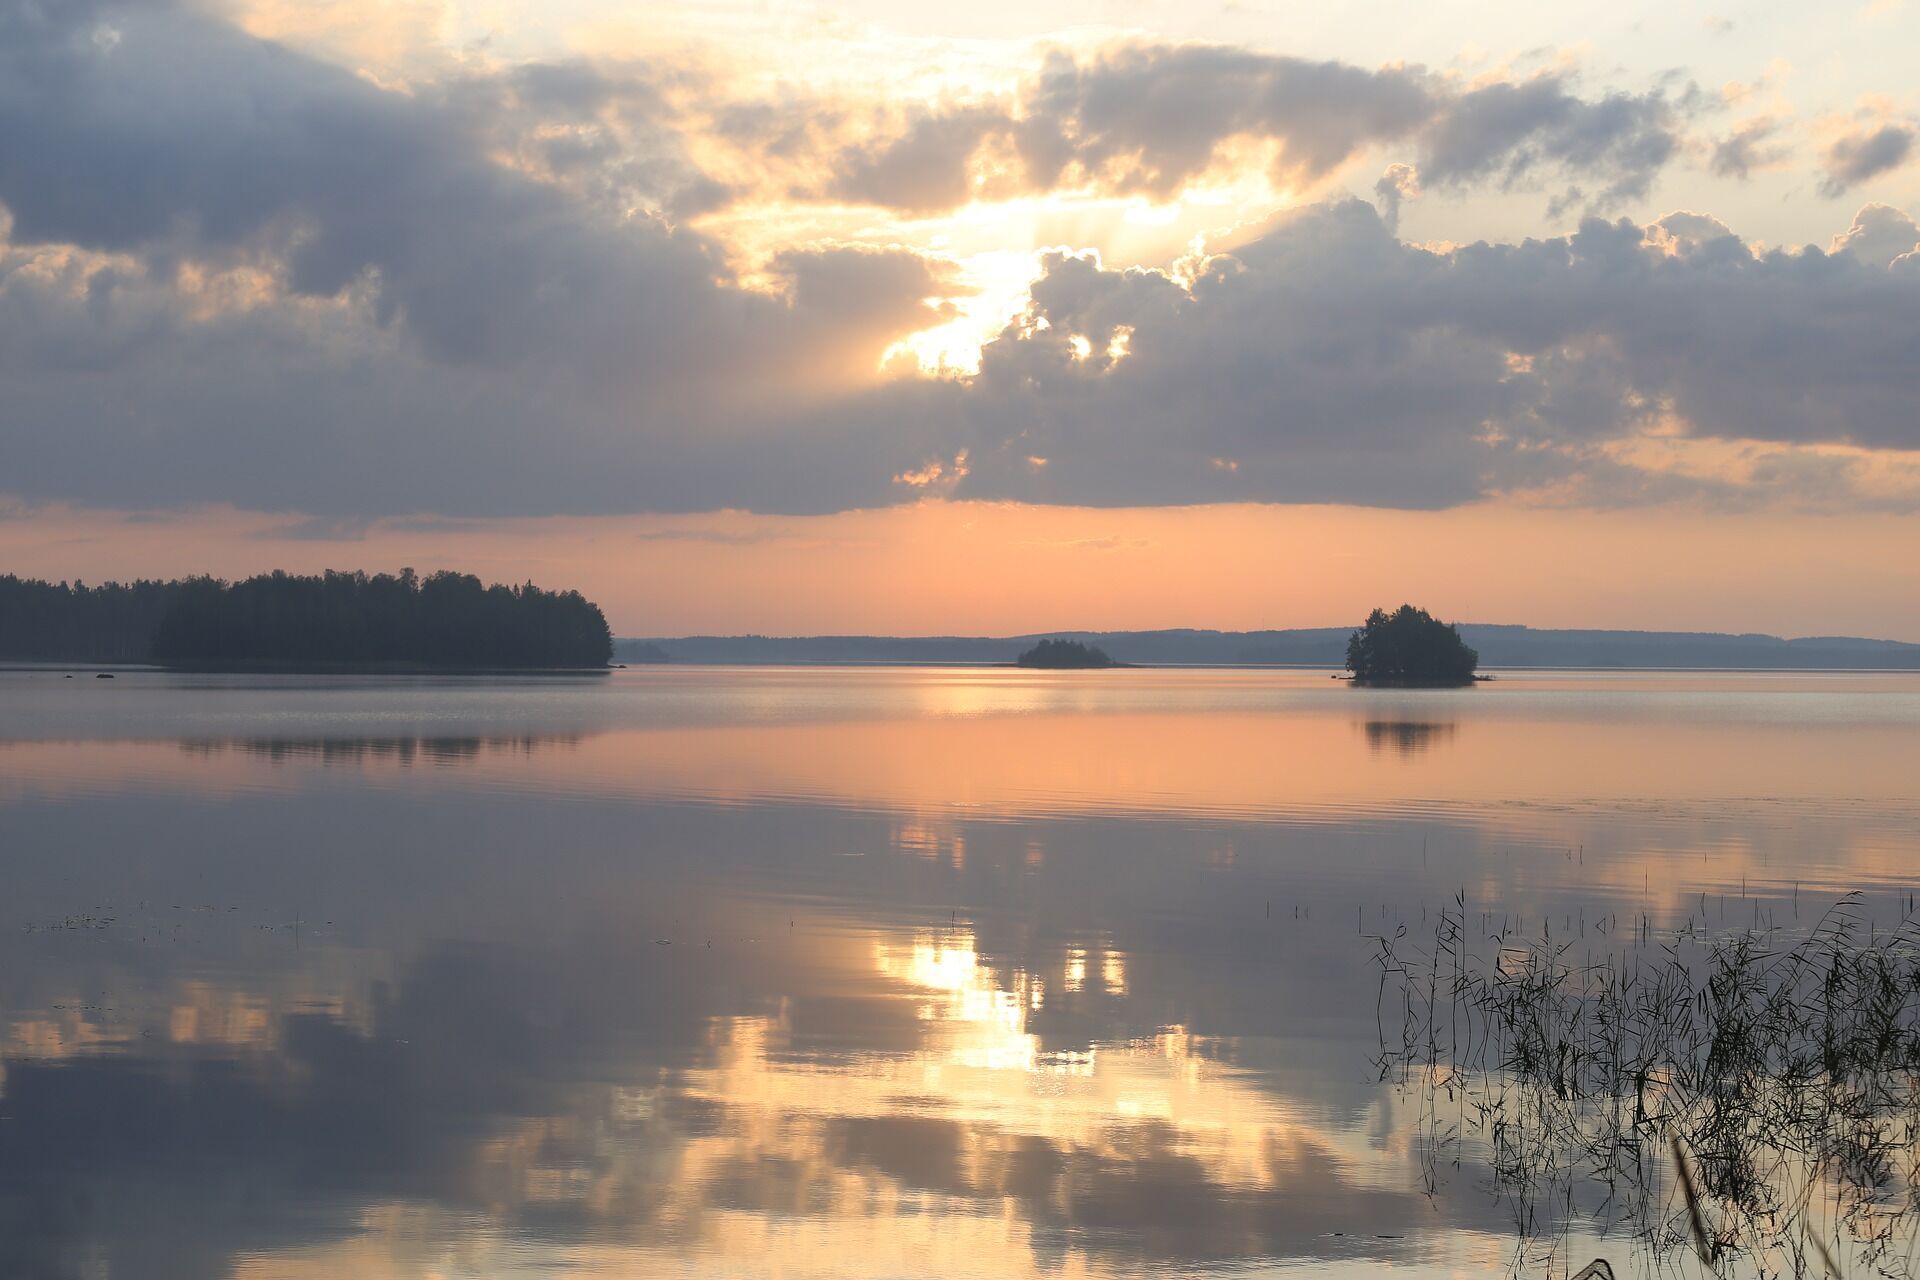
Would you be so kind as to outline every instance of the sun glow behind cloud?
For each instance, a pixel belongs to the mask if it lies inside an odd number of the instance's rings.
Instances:
[[[958,262],[955,283],[965,292],[951,300],[956,316],[947,322],[903,337],[888,347],[881,359],[882,368],[898,368],[902,359],[910,360],[918,372],[940,375],[977,373],[982,346],[1018,317],[1025,307],[1031,283],[1042,273],[1041,252],[1015,251],[980,252]]]

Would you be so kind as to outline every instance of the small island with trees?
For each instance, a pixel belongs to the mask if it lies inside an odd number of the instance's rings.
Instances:
[[[611,657],[611,633],[601,609],[575,591],[550,591],[531,585],[485,585],[475,576],[443,571],[420,577],[408,568],[397,575],[331,571],[310,577],[277,572],[230,583],[210,577],[94,587],[0,577],[0,658],[46,661],[146,662],[179,669],[219,671],[356,672],[454,672],[606,670]]]
[[[1425,610],[1405,604],[1391,613],[1376,608],[1349,638],[1345,664],[1354,685],[1371,687],[1436,688],[1469,686],[1484,678],[1476,675],[1479,654],[1462,640],[1454,626],[1437,620]]]
[[[1043,639],[1019,655],[1015,665],[1028,668],[1045,669],[1101,669],[1128,665],[1116,661],[1100,648],[1077,641],[1061,639]]]

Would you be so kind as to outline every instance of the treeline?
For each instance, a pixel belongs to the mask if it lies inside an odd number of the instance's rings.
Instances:
[[[83,583],[57,583],[0,575],[0,661],[144,662],[150,659],[153,637],[161,619],[187,583],[143,580],[89,587]]]
[[[485,585],[475,576],[443,571],[420,578],[409,568],[397,575],[333,572],[308,577],[277,572],[231,583],[207,577],[95,587],[0,578],[0,658],[60,661],[148,661],[181,666],[500,668],[580,668],[605,666],[611,657],[611,632],[599,608],[574,591],[547,591],[534,586]]]

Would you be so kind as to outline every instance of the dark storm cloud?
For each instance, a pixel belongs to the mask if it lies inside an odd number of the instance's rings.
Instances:
[[[911,252],[817,244],[775,255],[748,290],[716,243],[671,221],[692,171],[646,68],[536,67],[396,93],[190,12],[161,6],[0,6],[0,231],[1,489],[14,498],[154,509],[217,501],[337,520],[410,513],[460,517],[742,508],[799,514],[879,505],[931,494],[1097,504],[1257,500],[1440,507],[1515,488],[1561,485],[1617,502],[1670,495],[1682,481],[1634,470],[1607,449],[1660,420],[1729,440],[1915,447],[1920,281],[1897,211],[1874,212],[1835,252],[1757,254],[1711,217],[1674,214],[1652,228],[1590,220],[1572,237],[1436,250],[1405,244],[1370,206],[1350,201],[1293,212],[1179,273],[1106,270],[1090,258],[1052,257],[1023,317],[987,347],[977,377],[875,379],[892,341],[943,318],[956,288],[943,266]],[[1390,170],[1392,193],[1576,167],[1606,190],[1630,190],[1667,155],[1659,99],[1578,99],[1550,78],[1445,95],[1429,77],[1205,50],[1130,50],[1046,67],[1021,119],[957,115],[913,133],[915,148],[844,180],[937,204],[969,138],[993,130],[1029,174],[1092,166],[1113,182],[1160,190],[1188,180],[1223,133],[1287,124],[1281,163],[1318,173],[1372,138],[1413,130],[1425,167]],[[1766,471],[1767,491],[1835,493],[1833,480],[1781,462]],[[771,139],[763,119],[733,121],[740,138]]]
[[[1285,183],[1315,182],[1369,146],[1404,142],[1425,179],[1442,187],[1494,181],[1508,187],[1570,179],[1596,187],[1589,198],[1574,190],[1568,202],[1603,205],[1642,195],[1676,151],[1690,97],[1670,98],[1661,90],[1584,99],[1564,75],[1549,74],[1466,89],[1417,67],[1367,68],[1217,47],[1142,45],[1107,50],[1083,61],[1057,53],[1014,103],[922,113],[895,132],[843,153],[831,194],[917,213],[948,210],[981,195],[1085,184],[1110,192],[1168,198],[1204,174],[1234,138],[1274,144],[1274,177]],[[985,192],[973,178],[984,149],[998,146]]]
[[[1916,131],[1913,126],[1898,122],[1887,122],[1871,128],[1864,128],[1841,136],[1828,146],[1823,157],[1825,174],[1821,187],[1823,194],[1836,198],[1855,186],[1905,164],[1913,155]]]

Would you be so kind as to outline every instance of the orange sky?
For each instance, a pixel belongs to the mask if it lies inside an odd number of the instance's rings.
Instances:
[[[811,518],[717,515],[468,522],[390,521],[329,538],[286,518],[204,510],[130,524],[124,516],[51,508],[0,520],[0,561],[8,571],[57,579],[176,575],[206,571],[232,577],[269,569],[456,567],[492,578],[577,586],[604,605],[617,634],[758,633],[1001,634],[1064,628],[1119,629],[1189,626],[1235,629],[1349,624],[1375,605],[1411,598],[1453,619],[1553,626],[1850,634],[1920,641],[1920,527],[1910,516],[1711,512],[1673,507],[1604,512],[1480,505],[1439,512],[1241,505],[1103,510],[937,502]]]

